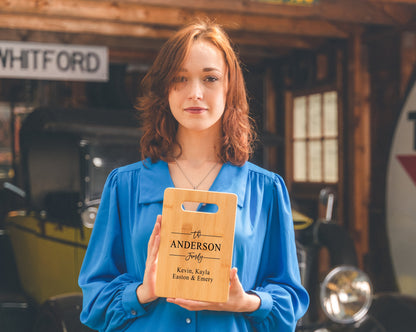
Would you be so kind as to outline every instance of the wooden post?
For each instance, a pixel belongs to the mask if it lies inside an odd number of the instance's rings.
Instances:
[[[401,74],[401,78],[400,87],[401,97],[404,97],[410,78],[415,66],[416,60],[416,33],[414,32],[407,31],[402,33],[401,42],[401,69],[400,67]]]
[[[265,99],[265,105],[263,121],[264,121],[263,130],[264,131],[273,138],[283,133],[278,133],[276,119],[276,95],[275,88],[273,80],[273,70],[269,67],[266,71],[264,79]],[[278,171],[278,151],[279,147],[274,144],[269,144],[266,146],[264,146],[264,161],[267,168],[276,172]]]
[[[349,207],[348,224],[356,245],[359,263],[362,268],[364,268],[364,260],[369,248],[369,241],[368,234],[369,224],[370,178],[371,155],[370,122],[370,105],[369,101],[370,89],[370,83],[367,65],[367,50],[362,40],[362,32],[356,29],[350,38],[348,66],[349,97],[348,104],[348,136],[349,172],[347,176],[349,179]]]

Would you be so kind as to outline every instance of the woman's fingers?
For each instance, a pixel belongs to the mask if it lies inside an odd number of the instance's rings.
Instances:
[[[160,243],[160,236],[161,222],[162,216],[158,214],[155,225],[148,243],[148,250],[147,263],[153,263],[156,261]]]
[[[152,246],[150,257],[148,258],[153,265],[152,268],[152,270],[156,270],[156,265],[158,258],[158,254],[160,242],[160,234],[156,235],[154,240],[153,247]]]
[[[235,267],[231,269],[230,274],[230,294],[229,292],[231,299],[234,295],[241,296],[244,292],[243,288],[239,280],[237,272],[238,272],[236,267],[235,269]]]
[[[161,215],[158,215],[151,235],[148,244],[148,250],[146,262],[146,266],[143,279],[143,283],[139,286],[136,292],[139,300],[142,303],[146,303],[154,300],[157,298],[155,292],[156,277],[157,261],[158,252],[160,243]]]
[[[230,283],[231,285],[235,284],[236,281],[238,281],[238,275],[237,273],[238,271],[236,267],[235,267],[230,270]]]
[[[229,298],[227,302],[221,303],[211,302],[197,301],[178,298],[168,298],[167,301],[168,302],[176,304],[188,310],[195,311],[205,310],[220,311],[237,311],[238,306],[240,297],[236,297],[242,295],[240,294],[244,292],[238,278],[237,272],[237,268],[233,268],[230,272],[230,283]]]

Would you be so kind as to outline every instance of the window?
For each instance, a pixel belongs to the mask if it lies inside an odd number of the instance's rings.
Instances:
[[[327,92],[316,93],[305,95],[300,95],[293,98],[292,128],[291,143],[293,160],[292,161],[293,182],[316,183],[338,183],[338,99],[336,91],[325,91]]]
[[[25,116],[32,111],[31,107],[18,104],[13,105],[9,102],[0,102],[0,183],[3,181],[10,181],[15,175],[14,164],[18,164],[20,159],[19,134],[21,124]]]

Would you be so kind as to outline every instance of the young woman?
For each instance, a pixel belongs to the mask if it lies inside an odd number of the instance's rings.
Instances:
[[[144,95],[140,100],[138,109],[142,112],[144,133],[141,144],[144,161],[114,170],[107,179],[99,211],[79,278],[79,283],[85,297],[81,319],[87,326],[100,331],[239,331],[294,331],[297,320],[305,313],[308,305],[308,295],[300,283],[289,197],[283,181],[280,176],[247,162],[252,148],[253,133],[249,117],[244,81],[238,60],[224,31],[215,24],[203,22],[186,26],[166,42],[142,83]],[[228,303],[215,303],[169,298],[158,298],[155,294],[157,259],[160,237],[163,192],[168,187],[172,187],[235,193],[238,198],[234,245]],[[209,209],[211,205],[197,206],[190,203],[184,208],[203,211]]]

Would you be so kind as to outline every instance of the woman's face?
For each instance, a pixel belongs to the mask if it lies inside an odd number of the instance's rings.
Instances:
[[[222,52],[211,43],[204,41],[197,41],[192,44],[188,57],[185,60],[182,67],[170,89],[168,98],[171,112],[179,124],[178,130],[202,131],[210,129],[220,129],[221,123],[220,119],[224,113],[228,83],[227,78],[227,69]]]

